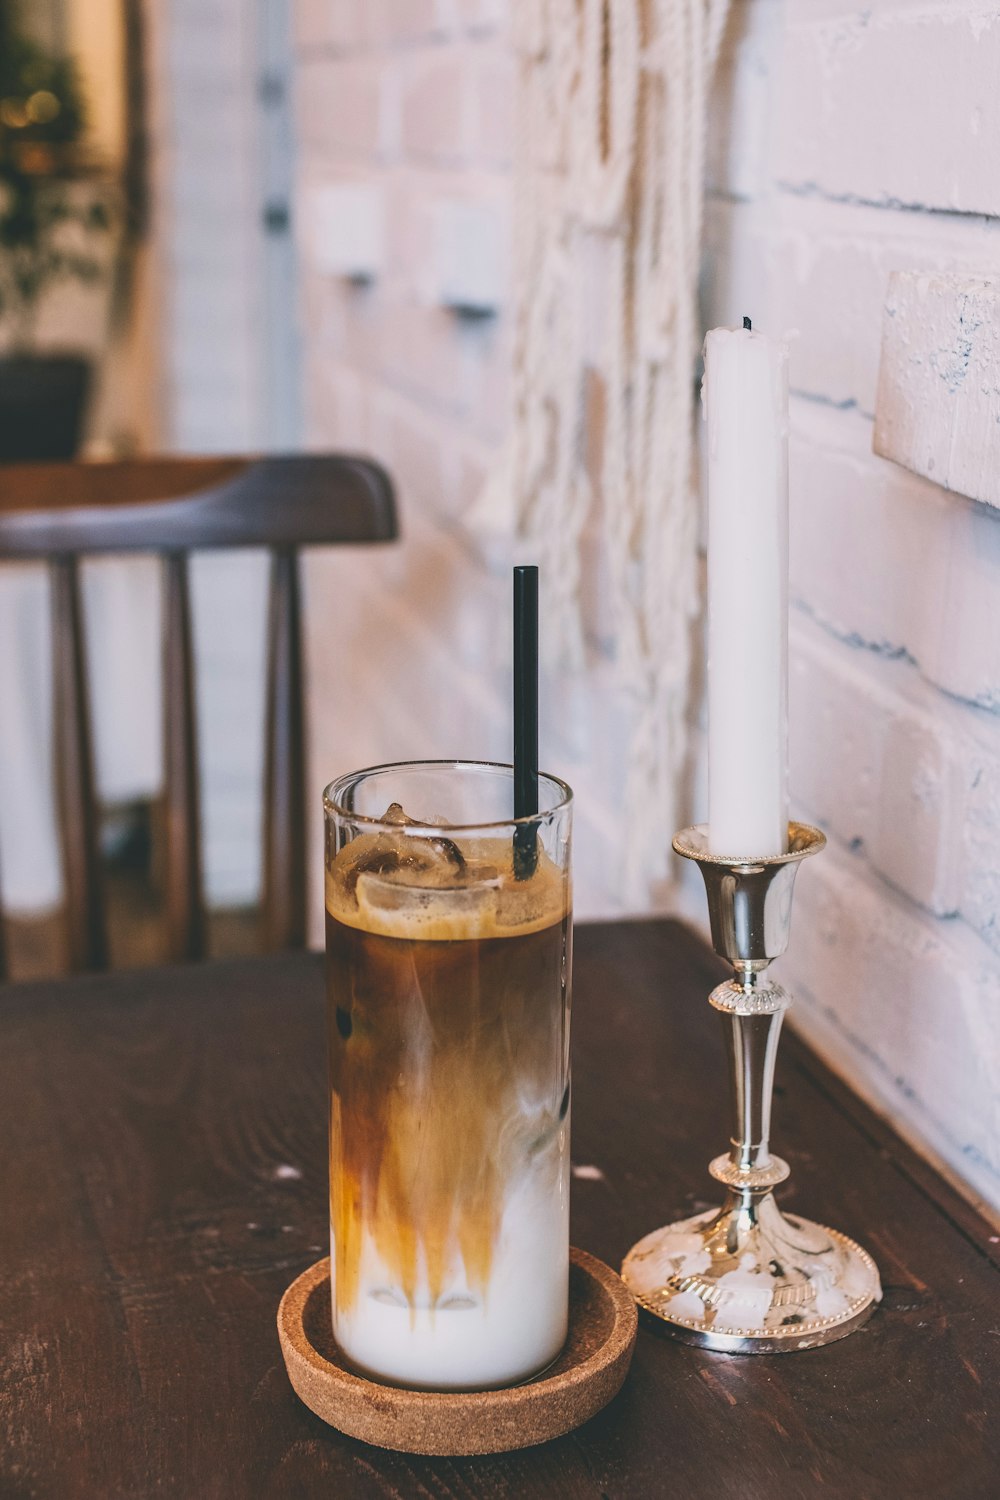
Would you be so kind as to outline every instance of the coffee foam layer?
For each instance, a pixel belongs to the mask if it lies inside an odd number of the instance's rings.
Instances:
[[[536,868],[529,880],[516,880],[513,867],[513,847],[510,838],[475,838],[459,842],[378,833],[360,835],[340,851],[326,872],[326,905],[331,918],[371,934],[408,940],[443,941],[519,937],[563,921],[569,908],[569,882],[539,844]],[[426,868],[380,868],[391,863],[396,849],[417,851],[418,863],[426,857]],[[436,846],[447,843],[465,863],[461,870],[447,852],[440,854]]]

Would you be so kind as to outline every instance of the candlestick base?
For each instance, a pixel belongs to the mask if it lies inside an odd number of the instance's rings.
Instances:
[[[688,828],[674,838],[675,851],[699,863],[707,888],[713,945],[733,966],[734,978],[713,990],[709,1001],[723,1019],[730,1065],[733,1122],[730,1152],[713,1160],[708,1170],[729,1189],[725,1205],[650,1233],[636,1244],[625,1259],[621,1276],[641,1306],[661,1319],[677,1338],[726,1353],[775,1353],[815,1347],[842,1338],[862,1324],[882,1295],[878,1272],[869,1254],[844,1234],[779,1210],[772,1191],[790,1175],[786,1163],[769,1152],[770,1117],[775,1059],[783,1015],[791,1001],[783,989],[767,979],[765,970],[788,946],[794,878],[800,861],[824,847],[824,835],[807,824],[789,823],[787,853],[759,858],[737,858],[711,854],[705,827]]]
[[[816,1347],[844,1337],[866,1321],[881,1295],[877,1270],[869,1254],[841,1233],[792,1215],[783,1215],[769,1191],[754,1203],[734,1189],[722,1211],[712,1210],[652,1232],[634,1246],[623,1264],[622,1277],[642,1307],[668,1324],[673,1335],[684,1341],[727,1353],[777,1353]]]

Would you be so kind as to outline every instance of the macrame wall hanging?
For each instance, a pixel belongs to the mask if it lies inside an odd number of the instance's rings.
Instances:
[[[596,528],[608,578],[615,661],[630,707],[629,753],[624,812],[630,832],[626,883],[629,900],[642,901],[651,878],[661,872],[677,818],[677,785],[685,754],[691,623],[696,606],[697,509],[692,483],[692,424],[707,95],[730,0],[510,0],[520,73],[514,175],[514,415],[508,441],[477,508],[478,520],[526,540],[544,568],[548,639],[564,662],[582,664],[586,651],[580,584],[582,547]]]

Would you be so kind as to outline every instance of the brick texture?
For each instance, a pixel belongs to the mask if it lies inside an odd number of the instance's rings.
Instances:
[[[995,1026],[1000,914],[1000,639],[994,626],[1000,593],[1000,525],[994,512],[873,455],[872,438],[884,305],[891,271],[990,273],[1000,247],[1000,193],[991,146],[997,129],[1000,22],[994,7],[963,0],[947,5],[905,0],[803,0],[794,6],[749,0],[734,6],[716,93],[707,187],[704,305],[708,326],[750,313],[759,327],[798,332],[791,346],[791,759],[793,811],[826,829],[831,851],[803,874],[785,977],[799,1000],[792,1021],[908,1132],[993,1205],[1000,1205],[1000,1049]],[[701,916],[696,893],[686,893],[686,909]]]
[[[509,758],[509,548],[482,549],[464,527],[506,430],[510,399],[511,320],[502,285],[496,312],[465,312],[441,305],[450,276],[442,265],[441,223],[462,223],[454,205],[480,205],[497,234],[500,264],[509,235],[509,183],[515,79],[507,0],[297,0],[298,223],[308,224],[310,192],[336,180],[377,183],[385,210],[385,253],[382,271],[365,285],[322,273],[306,232],[299,243],[307,443],[371,452],[391,468],[399,489],[404,541],[397,550],[310,559],[309,647],[314,669],[312,744],[316,784],[354,765],[426,754]],[[603,663],[588,676],[546,680],[542,755],[578,789],[576,908],[584,916],[620,911],[613,802],[621,760],[625,706]],[[467,247],[452,243],[445,258],[452,268]],[[491,283],[490,273],[461,279],[470,286]]]
[[[996,965],[960,922],[930,922],[870,874],[861,858],[836,845],[803,871],[796,890],[796,934],[789,957],[782,961],[782,980],[796,996],[795,1020],[857,1087],[859,1082],[917,1143],[927,1145],[986,1202],[995,1202],[995,1179],[1000,1166],[1000,1116],[996,1084],[999,1057],[995,1020],[1000,994]]]
[[[779,84],[776,177],[791,189],[847,199],[971,213],[1000,213],[1000,186],[991,145],[1000,133],[1000,16],[995,7],[970,0],[954,0],[913,9],[881,2],[818,20],[796,19],[787,27]]]

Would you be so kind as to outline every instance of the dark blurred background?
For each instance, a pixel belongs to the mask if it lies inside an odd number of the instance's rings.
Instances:
[[[22,458],[108,457],[159,450],[203,451],[294,446],[298,437],[294,264],[290,232],[291,131],[288,98],[289,40],[285,0],[199,5],[192,0],[153,5],[141,0],[0,0],[0,461]]]

